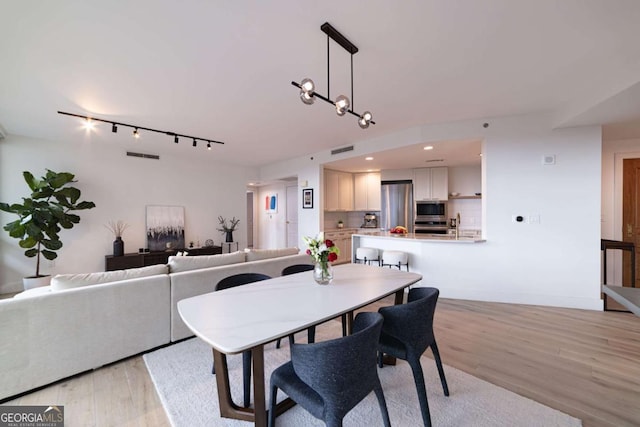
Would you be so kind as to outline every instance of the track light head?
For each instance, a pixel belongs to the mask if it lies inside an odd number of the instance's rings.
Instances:
[[[84,128],[88,131],[89,131],[93,130],[95,126],[95,122],[93,122],[91,118],[86,118],[85,122],[83,124]]]
[[[135,128],[133,132],[134,139],[135,138],[137,139],[140,138],[140,134],[139,133],[138,128]]]
[[[207,143],[207,149],[210,150],[211,150],[211,143],[209,140]]]
[[[372,119],[372,115],[369,111],[365,111],[360,117],[358,121],[359,126],[363,129],[367,129],[369,126]]]
[[[113,133],[117,133],[117,125],[114,123],[112,123],[112,131]]]
[[[347,97],[343,95],[339,95],[336,99],[335,105],[336,109],[336,113],[340,116],[344,116],[347,111],[348,111],[350,106],[350,102],[348,98]]]
[[[195,147],[197,146],[197,142],[195,138],[194,137],[192,146]]]
[[[174,137],[174,143],[178,144],[179,140],[178,136],[176,134]]]

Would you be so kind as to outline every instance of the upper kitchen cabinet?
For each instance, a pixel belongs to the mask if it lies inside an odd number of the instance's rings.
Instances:
[[[448,200],[448,167],[439,167],[437,168],[424,168],[414,169],[414,177],[413,181],[414,197],[415,200]]]
[[[375,173],[360,173],[354,174],[354,210],[359,211],[380,211],[381,207],[381,178],[380,173]]]
[[[351,173],[337,171],[325,169],[324,173],[325,177],[324,205],[324,209],[328,211],[348,211],[353,210],[354,200],[353,196],[354,192],[353,183],[353,177]]]

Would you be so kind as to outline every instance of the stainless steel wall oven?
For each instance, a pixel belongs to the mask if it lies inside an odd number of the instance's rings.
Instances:
[[[415,206],[414,233],[445,234],[448,232],[447,201],[416,201]]]

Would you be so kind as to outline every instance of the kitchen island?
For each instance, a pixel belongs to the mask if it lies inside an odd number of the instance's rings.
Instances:
[[[424,275],[421,285],[439,287],[442,293],[450,297],[460,297],[462,293],[457,288],[474,281],[478,271],[472,265],[480,256],[486,244],[485,240],[477,236],[468,237],[464,236],[457,239],[452,235],[423,234],[421,233],[395,234],[380,231],[376,233],[355,233],[351,237],[353,255],[358,247],[367,247],[376,248],[381,251],[388,250],[396,250],[408,253],[409,271]]]

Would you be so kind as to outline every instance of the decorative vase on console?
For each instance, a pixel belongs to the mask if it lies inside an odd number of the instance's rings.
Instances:
[[[225,234],[225,242],[229,243],[233,241],[233,231],[235,231],[240,220],[235,218],[235,216],[229,221],[225,218],[219,215],[218,219],[220,226],[217,230],[224,234]]]
[[[110,221],[105,227],[109,229],[115,235],[115,239],[113,243],[113,256],[124,256],[124,242],[122,239],[122,235],[125,230],[130,226],[121,220],[117,221]]]
[[[124,254],[124,243],[121,236],[117,236],[113,243],[113,256],[123,256]]]

